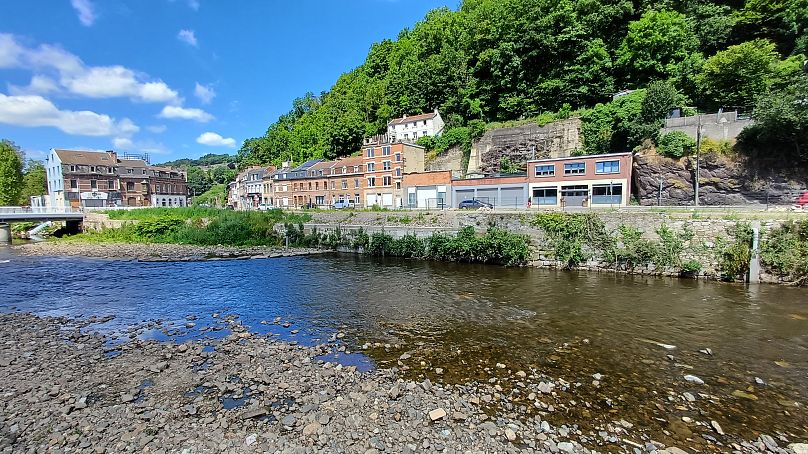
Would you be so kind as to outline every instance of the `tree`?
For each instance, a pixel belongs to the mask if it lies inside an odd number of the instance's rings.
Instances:
[[[772,158],[780,162],[787,160],[803,163],[808,162],[808,76],[803,75],[790,86],[764,94],[759,100],[754,111],[755,124],[744,129],[738,139],[743,149],[758,158]]]
[[[19,200],[19,204],[26,205],[30,202],[30,197],[43,195],[47,193],[47,179],[45,167],[41,161],[29,160],[24,172],[22,188]]]
[[[625,75],[629,76],[636,87],[652,80],[665,79],[677,76],[680,71],[679,63],[689,59],[691,54],[698,50],[698,41],[690,25],[683,14],[673,11],[661,11],[649,10],[638,20],[630,23],[627,34],[617,52],[617,63]]]
[[[790,79],[799,68],[790,60],[781,62],[775,46],[771,41],[758,39],[729,47],[706,60],[697,79],[697,84],[705,103],[711,107],[732,106],[752,107],[758,96],[766,91],[774,84]]]
[[[210,171],[210,179],[213,184],[226,184],[234,180],[236,176],[236,172],[230,169],[225,166],[217,166]]]
[[[194,166],[192,166],[187,168],[187,186],[192,193],[198,195],[207,191],[210,187],[211,183],[206,173],[201,168]]]
[[[23,163],[20,149],[13,142],[3,139],[0,143],[0,205],[5,205],[7,206],[16,205],[19,201],[23,183]]]
[[[673,131],[662,136],[659,140],[658,151],[661,155],[677,159],[692,153],[696,145],[696,141],[691,137],[682,131]]]

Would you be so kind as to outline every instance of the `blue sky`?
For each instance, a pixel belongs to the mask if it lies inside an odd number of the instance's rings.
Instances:
[[[49,148],[99,149],[135,153],[149,152],[152,162],[213,153],[234,153],[246,138],[262,135],[269,124],[291,108],[291,100],[309,91],[317,93],[329,89],[339,74],[361,64],[372,42],[395,37],[401,28],[410,27],[430,10],[442,6],[457,7],[457,3],[437,0],[300,0],[291,1],[159,0],[27,0],[2,2],[0,6],[0,126],[0,137],[15,141],[30,158],[41,159]]]

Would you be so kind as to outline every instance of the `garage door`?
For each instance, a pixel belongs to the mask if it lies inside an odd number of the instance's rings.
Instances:
[[[368,194],[366,197],[366,204],[369,208],[370,207],[374,205],[377,205],[377,196],[374,194]]]
[[[490,204],[498,207],[498,190],[495,188],[490,188],[488,189],[478,189],[476,199]]]
[[[466,200],[470,200],[474,199],[474,189],[464,189],[462,190],[455,190],[454,195],[455,193],[454,202],[456,207],[462,202]]]
[[[501,188],[500,195],[499,206],[513,208],[521,208],[525,206],[526,202],[524,199],[524,189],[521,187],[517,187],[515,188]]]
[[[435,208],[436,204],[437,194],[437,190],[433,188],[434,189],[423,189],[419,188],[417,191],[417,208]]]
[[[388,193],[386,194],[382,194],[382,205],[386,207],[390,207],[393,206],[393,194]]]

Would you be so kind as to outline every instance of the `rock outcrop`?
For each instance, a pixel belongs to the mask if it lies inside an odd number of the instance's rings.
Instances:
[[[803,169],[788,169],[777,166],[754,164],[744,157],[723,155],[716,153],[701,154],[700,163],[700,178],[699,201],[701,205],[791,204],[800,192],[808,188],[808,173]],[[695,157],[672,159],[652,153],[635,155],[634,162],[633,193],[640,205],[691,205],[694,201]]]

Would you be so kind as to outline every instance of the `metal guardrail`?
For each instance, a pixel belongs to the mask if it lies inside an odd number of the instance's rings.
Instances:
[[[81,208],[65,207],[61,208],[51,207],[30,207],[8,206],[0,206],[0,214],[79,214],[84,212]]]

